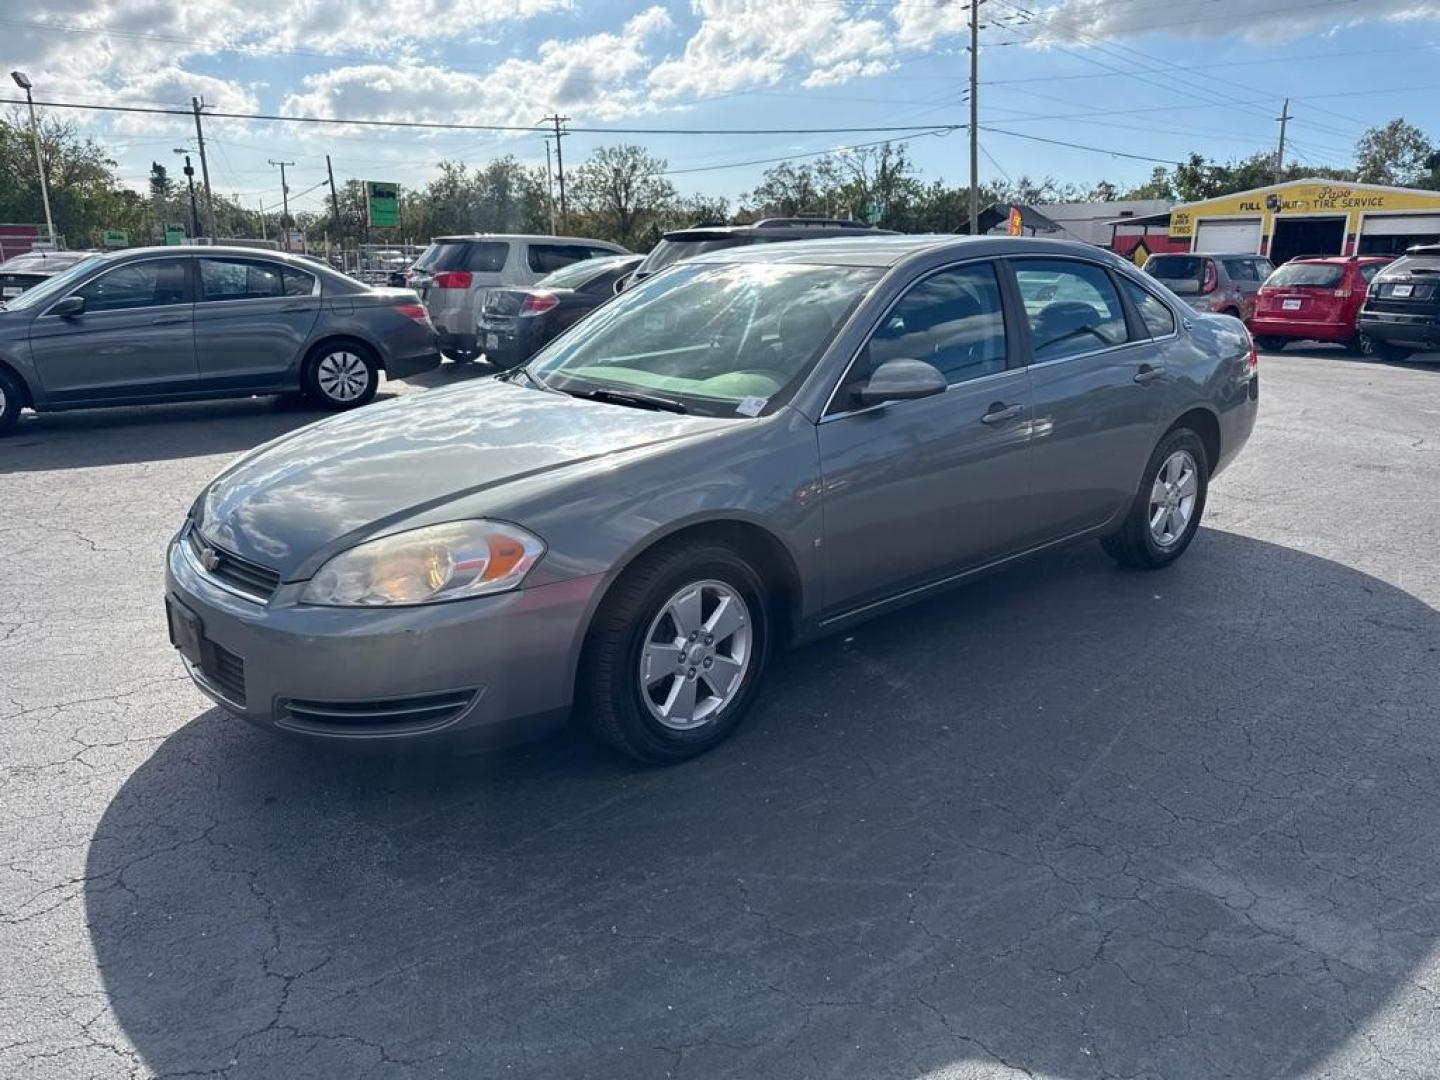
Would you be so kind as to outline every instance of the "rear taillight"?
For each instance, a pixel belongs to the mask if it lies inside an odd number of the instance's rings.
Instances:
[[[444,271],[434,275],[433,282],[434,287],[442,289],[467,289],[471,287],[473,278],[472,273],[467,271]]]
[[[1258,373],[1258,349],[1252,336],[1249,341],[1249,348],[1248,355],[1244,363],[1244,368],[1242,372],[1242,378],[1247,379],[1253,379]]]
[[[1206,265],[1206,272],[1204,282],[1201,290],[1202,294],[1208,294],[1214,291],[1218,285],[1218,273],[1214,262],[1207,260]]]
[[[430,317],[426,308],[418,303],[406,303],[392,306],[395,312],[427,327],[431,325]]]
[[[521,306],[518,315],[523,316],[533,316],[541,314],[550,310],[557,306],[559,299],[555,294],[547,292],[536,292],[527,295]]]

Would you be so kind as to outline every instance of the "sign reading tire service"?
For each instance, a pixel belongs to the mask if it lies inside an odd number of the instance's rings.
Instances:
[[[379,228],[398,227],[399,223],[398,196],[398,185],[394,183],[367,181],[365,186],[368,222],[370,226]]]

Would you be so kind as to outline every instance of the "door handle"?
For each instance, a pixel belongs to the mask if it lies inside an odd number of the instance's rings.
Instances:
[[[1164,364],[1141,364],[1133,377],[1133,381],[1142,385],[1147,384],[1161,377],[1165,372]]]
[[[188,321],[188,317],[181,315],[171,315],[169,316],[160,316],[152,319],[152,325],[168,325],[179,324]]]
[[[981,416],[981,422],[990,425],[1002,423],[1019,417],[1023,410],[1019,404],[1006,406],[1003,402],[995,402],[990,406],[990,410]]]
[[[285,306],[282,308],[282,312],[306,312],[315,310],[312,304],[304,303],[298,303]]]

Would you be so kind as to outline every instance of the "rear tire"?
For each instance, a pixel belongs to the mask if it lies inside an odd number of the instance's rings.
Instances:
[[[769,598],[759,573],[730,547],[699,540],[663,548],[644,556],[628,569],[606,597],[587,638],[577,689],[577,713],[593,734],[628,756],[651,765],[677,762],[709,750],[731,734],[749,710],[764,675],[770,648]]]
[[[1273,336],[1265,335],[1255,337],[1254,340],[1258,347],[1268,352],[1281,352],[1288,343],[1290,339]]]
[[[1209,465],[1203,442],[1195,432],[1187,428],[1177,428],[1168,433],[1154,450],[1142,476],[1139,490],[1119,529],[1101,540],[1102,548],[1123,566],[1146,569],[1157,569],[1171,564],[1183,554],[1193,539],[1202,518],[1208,490]]]
[[[8,434],[16,425],[23,407],[24,396],[23,389],[17,378],[4,368],[0,368],[0,435]]]
[[[357,342],[347,341],[322,342],[307,359],[302,377],[302,388],[307,398],[325,408],[337,411],[352,409],[365,405],[375,397],[380,381],[380,368],[371,350]]]

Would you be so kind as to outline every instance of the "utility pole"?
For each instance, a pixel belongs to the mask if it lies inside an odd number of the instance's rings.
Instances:
[[[547,202],[549,209],[549,216],[551,233],[556,234],[556,228],[554,187],[549,136],[545,136],[544,140],[546,152],[547,174]]]
[[[197,97],[191,97],[196,127],[198,152],[201,162],[210,238],[214,242],[217,232],[214,205],[208,170],[208,164],[201,120],[202,101]]]
[[[288,252],[290,248],[290,226],[288,210],[288,187],[285,170],[289,166],[293,166],[296,162],[268,160],[269,165],[279,168],[282,182],[282,202],[281,235],[283,249]]]
[[[567,214],[563,165],[563,153],[561,143],[562,137],[565,133],[562,129],[562,124],[569,121],[570,117],[554,114],[543,118],[541,122],[550,122],[554,124],[554,137],[555,143],[556,165],[558,177],[560,222],[562,228],[566,226]]]
[[[340,233],[340,213],[330,155],[326,154],[327,172],[331,197],[333,221],[333,228],[338,237]]]
[[[978,6],[981,0],[969,0],[970,60],[969,91],[969,162],[970,170],[969,215],[969,235],[978,235],[979,201],[978,188],[978,67],[979,32]]]
[[[1291,117],[1288,111],[1288,98],[1286,98],[1282,110],[1282,114],[1276,118],[1280,125],[1278,146],[1275,163],[1275,171],[1274,180],[1277,184],[1281,182],[1283,174],[1287,123]]]

